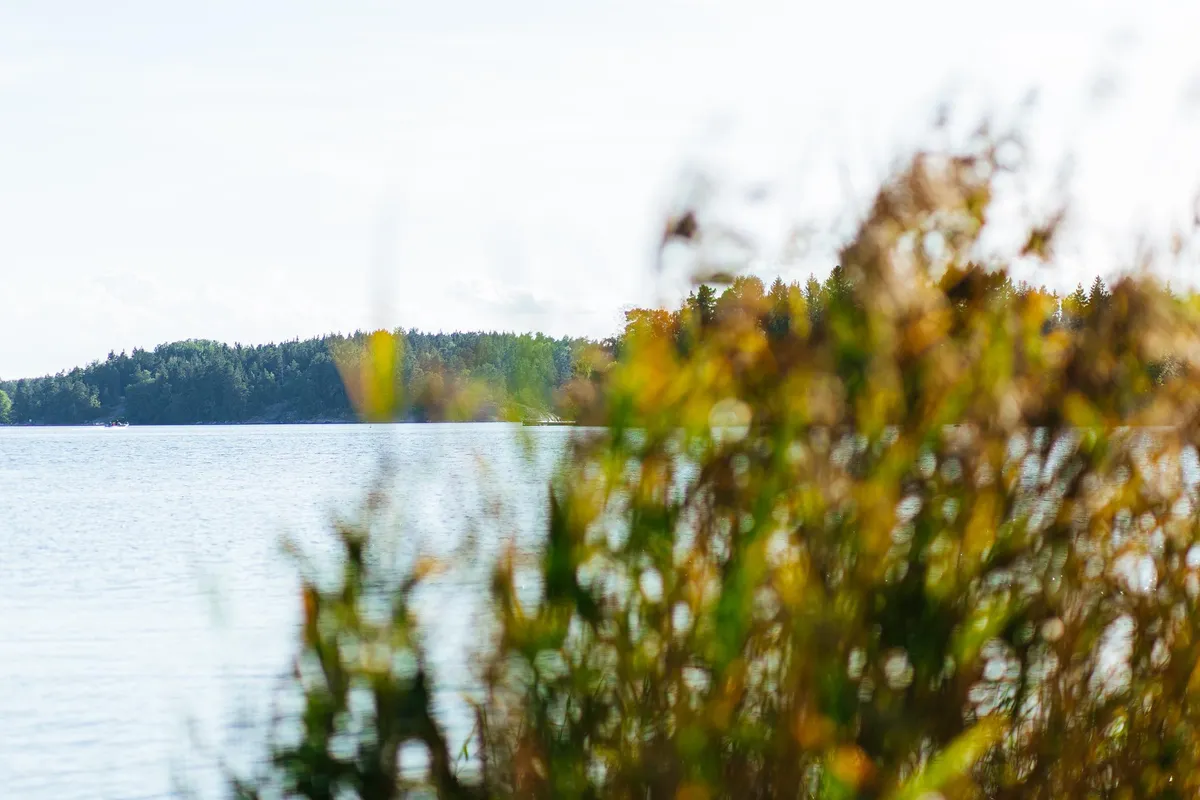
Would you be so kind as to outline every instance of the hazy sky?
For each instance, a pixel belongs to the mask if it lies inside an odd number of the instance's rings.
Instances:
[[[655,278],[648,264],[654,235],[689,163],[702,163],[724,181],[729,214],[743,213],[740,190],[770,179],[777,190],[753,212],[768,260],[797,216],[827,214],[867,191],[902,147],[926,130],[938,98],[960,99],[971,110],[1010,109],[1031,86],[1043,88],[1034,130],[1048,176],[1064,147],[1080,155],[1074,185],[1079,196],[1078,279],[1113,269],[1132,228],[1190,213],[1190,191],[1199,186],[1195,101],[1200,97],[1200,10],[1194,2],[864,2],[472,0],[413,2],[214,0],[198,3],[7,0],[0,4],[0,377],[54,372],[118,350],[192,337],[252,343],[387,324],[430,329],[506,329],[602,335],[616,330],[622,307],[677,291],[679,280]],[[791,277],[829,260],[817,251]]]

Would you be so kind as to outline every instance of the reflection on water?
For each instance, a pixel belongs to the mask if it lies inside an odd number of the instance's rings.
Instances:
[[[381,452],[389,454],[395,478],[394,502],[407,545],[443,554],[454,553],[468,527],[477,533],[474,561],[444,578],[421,602],[440,685],[439,707],[455,733],[468,733],[459,693],[472,682],[460,658],[481,612],[486,562],[507,535],[529,546],[542,527],[546,483],[572,429],[489,425],[392,425],[384,426],[230,426],[166,428],[0,429],[0,767],[5,796],[28,798],[156,797],[170,792],[173,771],[209,796],[215,792],[214,756],[248,757],[257,731],[238,724],[262,720],[292,648],[297,609],[293,568],[278,545],[286,534],[311,554],[329,553],[328,521],[335,510],[352,511],[377,471]]]

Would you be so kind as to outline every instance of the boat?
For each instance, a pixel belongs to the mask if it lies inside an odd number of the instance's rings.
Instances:
[[[105,427],[112,428],[121,428],[128,427],[129,423],[127,421],[120,419],[115,420],[110,420],[109,422],[105,423]]]

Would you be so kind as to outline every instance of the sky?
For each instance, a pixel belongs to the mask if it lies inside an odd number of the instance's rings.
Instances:
[[[1200,28],[1200,6],[1186,2],[863,2],[828,3],[694,0],[445,0],[441,2],[210,0],[206,2],[6,0],[0,4],[0,378],[65,370],[113,352],[191,337],[254,343],[385,326],[447,331],[491,329],[602,336],[615,332],[629,305],[672,301],[686,289],[686,275],[654,270],[653,249],[664,218],[704,176],[714,189],[712,214],[747,224],[758,247],[751,271],[793,279],[829,270],[839,235],[907,147],[928,141],[935,108],[946,102],[964,124],[987,114],[1013,120],[1022,98],[1037,88],[1038,102],[1024,123],[1033,146],[1031,197],[1049,197],[1071,154],[1072,236],[1060,270],[1037,281],[1064,287],[1117,269],[1131,258],[1135,234],[1189,218],[1200,179],[1200,54],[1188,36]],[[796,226],[822,231],[799,258],[779,261]],[[1171,278],[1192,281],[1185,264]]]

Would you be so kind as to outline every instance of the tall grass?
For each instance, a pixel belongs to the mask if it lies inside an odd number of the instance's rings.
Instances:
[[[500,559],[491,583],[492,619],[481,631],[476,726],[468,742],[448,741],[432,705],[429,667],[411,600],[436,566],[418,562],[401,580],[383,581],[372,571],[370,525],[340,529],[344,570],[333,588],[305,582],[294,686],[306,701],[292,740],[276,746],[264,775],[235,785],[239,795],[388,798],[419,790],[445,797],[612,797],[994,798],[1191,797],[1200,792],[1200,561],[1196,447],[1200,442],[1200,304],[1172,295],[1150,277],[1124,278],[1067,326],[1046,326],[1055,306],[1045,293],[1007,291],[1006,263],[975,263],[1001,167],[990,141],[957,152],[920,155],[885,184],[839,260],[848,288],[813,315],[797,293],[784,325],[752,301],[709,320],[691,319],[688,340],[635,332],[586,393],[601,430],[578,436],[550,489],[549,520],[530,595],[517,554]],[[366,353],[353,380],[369,417],[391,395],[385,342],[375,363]],[[1054,264],[1054,225],[1031,229],[1021,255]],[[401,757],[416,745],[428,755],[422,777],[408,778]]]

